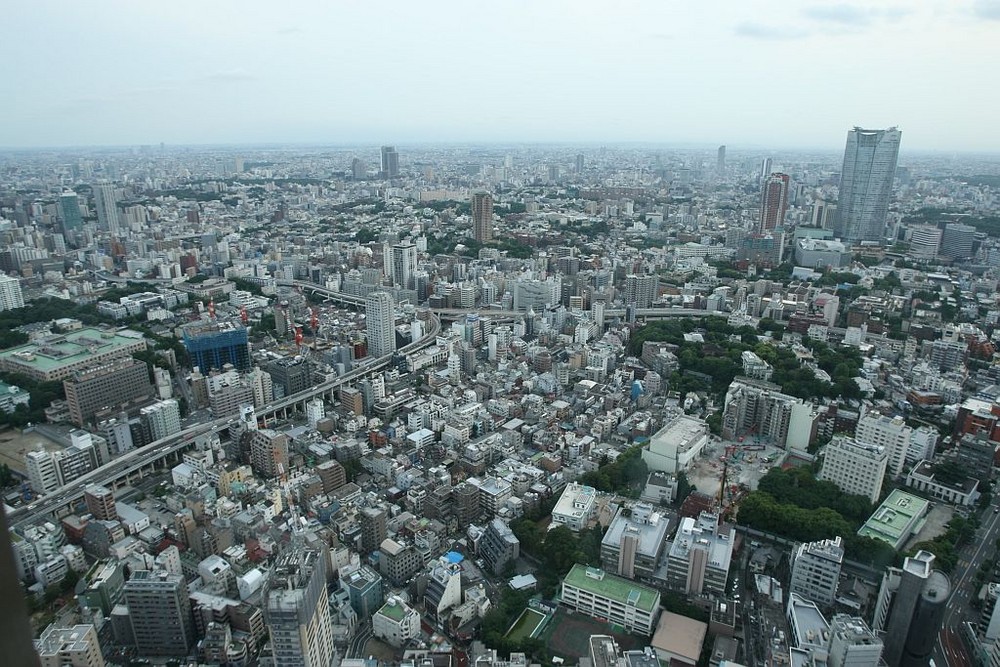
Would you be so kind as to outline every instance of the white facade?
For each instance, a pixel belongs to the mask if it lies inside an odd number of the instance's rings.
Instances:
[[[670,421],[651,438],[649,447],[643,450],[642,455],[650,470],[654,470],[674,475],[687,469],[695,457],[699,456],[709,441],[708,426],[703,420],[685,415],[681,415]]]
[[[384,606],[377,611],[372,617],[373,635],[395,647],[402,647],[407,641],[419,637],[420,631],[420,616],[418,612],[406,604],[402,599],[393,596],[388,599]]]
[[[902,474],[914,429],[910,428],[901,416],[891,418],[875,412],[870,412],[862,417],[858,423],[855,434],[855,438],[858,442],[870,444],[885,448],[888,456],[888,470],[895,478]]]
[[[552,519],[553,525],[563,525],[575,532],[582,530],[592,516],[596,506],[596,490],[591,487],[572,483],[567,485],[552,511]]]
[[[19,281],[15,278],[4,275],[0,275],[0,311],[15,309],[25,306],[22,292]]]
[[[793,551],[791,576],[789,590],[822,605],[832,605],[836,596],[844,553],[841,539],[838,535],[835,539],[802,544]]]
[[[385,292],[373,292],[366,298],[366,326],[368,349],[368,354],[373,357],[381,357],[392,353],[396,350],[394,325],[395,317],[395,308],[391,295]]]
[[[844,493],[866,496],[874,504],[880,495],[888,462],[888,456],[885,448],[856,442],[853,438],[835,437],[825,449],[825,455],[818,479],[831,481],[838,485]]]

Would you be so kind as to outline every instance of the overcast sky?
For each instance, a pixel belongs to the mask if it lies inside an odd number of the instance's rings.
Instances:
[[[1000,0],[868,0],[856,3],[725,0],[457,2],[343,0],[263,2],[102,0],[94,2],[32,0],[8,5],[0,47],[5,98],[0,107],[0,146],[36,146],[285,142],[359,143],[456,142],[651,142],[785,148],[842,148],[848,128],[900,126],[904,150],[1000,151],[1000,73]]]

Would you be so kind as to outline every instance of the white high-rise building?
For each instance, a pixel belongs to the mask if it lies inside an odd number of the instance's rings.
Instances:
[[[38,450],[29,452],[26,456],[26,466],[28,478],[32,489],[37,493],[41,494],[50,493],[60,486],[59,478],[55,460],[50,452]]]
[[[911,440],[913,436],[913,430],[900,415],[893,418],[881,415],[877,412],[869,412],[860,419],[856,428],[855,439],[859,442],[884,447],[888,456],[888,471],[896,478],[902,474]]]
[[[334,654],[332,618],[326,592],[326,557],[318,551],[306,549],[292,549],[280,556],[263,595],[263,609],[273,648],[273,664],[277,667],[329,667]]]
[[[103,228],[108,230],[112,236],[118,236],[121,224],[120,215],[117,205],[117,197],[114,185],[110,183],[102,183],[93,188],[99,225]]]
[[[829,667],[878,667],[882,662],[883,643],[860,617],[843,614],[836,614],[830,624],[830,638],[827,663]]]
[[[394,286],[410,289],[414,288],[413,279],[417,264],[417,246],[409,241],[404,241],[388,247],[385,256],[385,273],[392,281]]]
[[[0,311],[10,310],[24,307],[24,301],[21,287],[18,279],[4,275],[0,275]]]
[[[848,242],[885,241],[885,226],[902,133],[894,127],[886,130],[868,130],[856,127],[848,133],[844,156],[834,228],[836,236]]]
[[[832,605],[836,596],[844,553],[841,537],[802,544],[792,552],[792,570],[789,588],[791,592],[799,594],[820,605]]]
[[[391,295],[385,292],[373,292],[366,298],[366,329],[369,355],[373,357],[381,357],[392,353],[396,350],[394,325],[395,319],[395,308]]]
[[[870,502],[875,503],[880,495],[888,462],[887,450],[883,447],[859,442],[852,438],[840,436],[834,436],[833,440],[825,447],[823,464],[818,477],[822,480],[832,481],[845,493],[865,496]]]
[[[315,429],[319,421],[325,417],[325,407],[322,399],[317,397],[305,404],[306,412],[306,417],[311,429]]]
[[[140,409],[140,415],[149,430],[151,439],[155,441],[178,433],[181,429],[179,403],[174,399],[168,399]]]

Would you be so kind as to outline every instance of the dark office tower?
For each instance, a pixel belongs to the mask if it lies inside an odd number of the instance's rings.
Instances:
[[[718,147],[717,158],[717,171],[720,175],[725,172],[726,164],[726,145],[722,145]]]
[[[385,510],[376,508],[366,507],[359,514],[359,521],[361,529],[361,541],[359,547],[362,554],[366,555],[378,549],[387,536],[387,519]]]
[[[493,239],[493,200],[491,194],[487,192],[479,191],[473,193],[471,205],[475,240],[482,242],[486,242]]]
[[[976,229],[968,225],[956,223],[950,223],[945,227],[939,252],[940,255],[954,260],[967,259],[973,256],[973,246],[975,239]]]
[[[852,243],[868,241],[885,241],[885,224],[902,133],[894,127],[887,130],[868,130],[856,127],[848,133],[842,169],[835,223],[835,234],[843,240]]]
[[[883,657],[887,664],[905,667],[927,665],[941,626],[943,615],[951,589],[949,580],[941,571],[933,569],[934,554],[921,550],[911,557],[906,558],[902,568],[887,568],[877,600],[872,626],[875,631],[881,633],[885,646]]]
[[[575,159],[575,172],[580,175],[584,169],[584,154],[578,154]]]
[[[187,584],[183,576],[162,571],[136,570],[124,587],[124,597],[127,605],[136,647],[140,655],[185,657],[196,639]]]
[[[65,233],[82,228],[83,224],[82,214],[80,210],[78,197],[75,192],[63,192],[59,198],[59,213],[62,223],[63,232]]]
[[[760,209],[759,231],[763,232],[784,226],[784,220],[788,204],[789,182],[789,175],[781,173],[773,173],[763,182]]]
[[[381,171],[383,178],[395,178],[399,176],[399,156],[394,146],[383,146],[381,149]]]
[[[18,579],[17,568],[11,537],[13,533],[9,528],[5,511],[0,513],[0,601],[0,611],[0,655],[4,656],[3,664],[37,667],[40,663],[32,641],[33,633],[29,619],[22,586]]]
[[[354,181],[365,180],[367,166],[360,158],[354,158],[351,165],[352,177]]]
[[[760,170],[757,176],[757,182],[762,183],[772,172],[772,158],[764,158],[761,163]]]

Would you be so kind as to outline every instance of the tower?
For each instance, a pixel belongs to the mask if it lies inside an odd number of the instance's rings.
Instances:
[[[59,198],[59,212],[64,233],[82,228],[83,224],[77,193],[73,192],[63,192]]]
[[[765,179],[762,187],[759,226],[759,232],[763,232],[784,226],[784,220],[788,205],[789,175],[781,173],[773,173]]]
[[[411,241],[404,241],[390,246],[389,259],[389,266],[386,267],[386,271],[395,286],[412,289],[417,260],[417,248]]]
[[[326,591],[326,555],[318,550],[299,548],[293,548],[280,556],[263,595],[263,611],[273,647],[273,664],[277,667],[293,666],[300,667],[325,667],[330,664],[334,653],[332,621]]]
[[[493,199],[490,193],[482,191],[473,192],[471,203],[474,233],[475,240],[482,242],[486,242],[492,240],[493,236]]]
[[[366,328],[369,354],[374,357],[381,357],[392,353],[396,350],[394,323],[395,319],[394,310],[394,304],[391,295],[385,292],[373,292],[366,298]]]
[[[717,152],[717,172],[722,175],[725,171],[726,163],[726,145],[720,145]]]
[[[885,236],[885,224],[902,133],[894,127],[884,130],[868,130],[856,127],[848,133],[841,175],[840,187],[834,227],[837,237],[849,242],[882,241]]]
[[[904,666],[915,665],[926,665],[933,649],[941,624],[951,590],[950,581],[941,571],[933,569],[934,554],[921,550],[912,557],[906,558],[901,569],[889,568],[884,576],[876,605],[873,629],[882,633],[885,644],[883,656],[887,664]]]
[[[128,608],[135,644],[141,655],[185,657],[195,640],[195,630],[192,617],[188,588],[184,577],[161,570],[155,571],[136,570],[124,586],[124,597]]]
[[[118,236],[120,228],[120,216],[117,204],[117,198],[114,185],[110,183],[101,183],[94,187],[94,193],[99,225],[103,228],[107,229],[112,236]]]
[[[398,153],[394,146],[381,146],[381,171],[383,178],[395,178],[399,176],[399,162]]]

